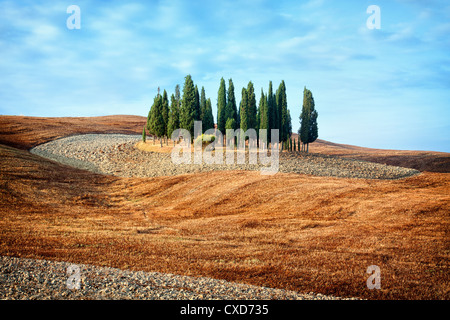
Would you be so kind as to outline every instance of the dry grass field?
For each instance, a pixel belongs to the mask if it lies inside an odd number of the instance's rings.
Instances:
[[[84,133],[141,133],[145,118],[132,116],[116,116],[92,118],[43,118],[0,116],[0,254],[116,267],[125,269],[166,272],[194,276],[205,276],[277,288],[369,299],[450,299],[449,263],[450,201],[450,153],[380,150],[335,144],[321,140],[309,146],[310,151],[414,168],[423,171],[421,175],[394,181],[334,178],[281,173],[268,177],[252,171],[226,171],[153,178],[121,178],[90,173],[43,159],[26,151],[33,146],[63,136]],[[372,264],[381,268],[381,290],[370,290],[366,287],[367,269]]]

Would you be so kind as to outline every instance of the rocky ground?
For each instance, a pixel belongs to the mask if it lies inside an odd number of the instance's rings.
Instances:
[[[232,164],[209,164],[204,162],[200,164],[174,164],[170,153],[148,152],[137,149],[135,145],[142,138],[137,135],[111,134],[87,134],[68,137],[56,140],[43,144],[31,149],[32,153],[66,164],[98,173],[127,177],[146,177],[167,176],[204,171],[219,170],[259,170],[267,165],[249,163],[247,154],[246,162],[242,164],[236,162]],[[279,159],[279,172],[306,174],[347,178],[384,179],[398,179],[418,174],[417,170],[368,162],[318,154],[290,153],[281,152]]]
[[[240,299],[251,300],[266,300],[270,299],[285,300],[339,300],[340,298],[311,293],[303,294],[291,291],[234,283],[208,278],[199,278],[152,272],[128,271],[114,268],[100,267],[79,264],[75,265],[65,262],[19,258],[0,256],[0,299],[18,300],[22,299],[31,300],[92,300],[123,300],[127,299],[140,300],[196,300],[200,299],[215,300],[236,300]]]

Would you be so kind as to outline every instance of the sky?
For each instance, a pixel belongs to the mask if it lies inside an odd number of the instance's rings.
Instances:
[[[0,115],[55,116],[96,116],[118,114],[147,115],[159,87],[172,95],[177,84],[183,87],[185,76],[189,74],[199,89],[203,86],[212,103],[214,118],[217,119],[217,96],[221,77],[233,80],[237,104],[241,98],[241,90],[252,80],[258,102],[262,89],[266,94],[271,80],[275,90],[283,79],[286,84],[287,98],[294,132],[298,131],[304,86],[312,91],[318,113],[319,138],[335,142],[375,148],[410,150],[450,151],[450,3],[446,0],[347,1],[323,0],[178,1],[4,1],[0,0]],[[71,4],[79,7],[80,29],[67,27],[75,22],[72,10],[66,11]],[[379,16],[367,8],[374,4],[380,9]],[[379,28],[368,28],[379,21]]]

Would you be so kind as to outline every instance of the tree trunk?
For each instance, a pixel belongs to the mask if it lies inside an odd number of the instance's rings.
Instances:
[[[309,143],[307,143],[307,153],[309,153]]]

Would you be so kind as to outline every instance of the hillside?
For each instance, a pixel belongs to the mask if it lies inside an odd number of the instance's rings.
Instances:
[[[442,152],[430,151],[398,150],[380,149],[369,148],[335,143],[319,139],[317,141],[310,145],[310,151],[318,153],[332,155],[380,163],[389,165],[406,167],[422,171],[449,173],[450,171],[450,154]],[[297,134],[294,134],[296,139]]]
[[[124,115],[115,115],[99,117],[76,117],[56,118],[13,116],[0,116],[0,143],[18,148],[27,150],[37,145],[59,138],[76,134],[95,133],[109,133],[142,134],[142,128],[146,122],[146,117]],[[334,143],[319,139],[314,143],[310,144],[310,152],[338,156],[415,169],[423,171],[450,173],[450,153],[427,151],[409,151],[374,149]],[[297,139],[297,134],[292,135]]]
[[[123,115],[115,115],[113,116],[91,117],[61,117],[63,118],[41,117],[13,116],[0,116],[0,143],[18,148],[27,150],[39,144],[63,137],[77,134],[94,133],[122,133],[126,134],[137,133],[141,134],[146,121],[146,117]]]
[[[0,255],[46,259],[115,267],[133,270],[156,271],[195,276],[205,276],[278,288],[343,296],[376,299],[449,299],[449,252],[448,247],[450,196],[449,154],[430,152],[376,150],[318,141],[310,146],[310,152],[333,154],[384,163],[385,159],[407,166],[421,166],[425,172],[413,177],[393,181],[321,177],[289,173],[279,173],[273,176],[263,176],[256,172],[236,171],[210,172],[151,178],[122,178],[83,171],[41,158],[26,151],[32,146],[64,136],[82,133],[140,133],[146,118],[130,116],[116,116],[93,118],[38,118],[2,116],[0,122]],[[369,265],[379,265],[382,273],[382,290],[368,290],[366,269]]]

